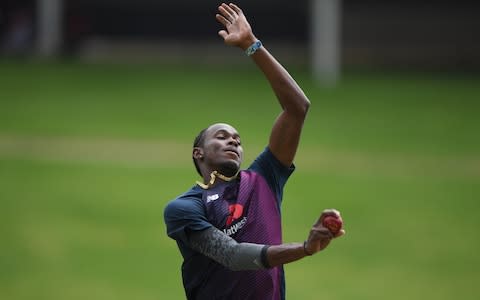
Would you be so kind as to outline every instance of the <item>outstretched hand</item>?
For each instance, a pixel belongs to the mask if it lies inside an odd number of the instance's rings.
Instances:
[[[319,218],[310,231],[308,238],[305,245],[305,251],[310,254],[313,254],[322,250],[326,248],[329,244],[332,239],[339,237],[345,234],[345,230],[341,229],[338,233],[334,234],[327,228],[322,225],[323,221],[325,217],[330,216],[335,216],[340,217],[340,213],[334,209],[325,209]]]
[[[244,51],[257,40],[253,33],[250,25],[242,11],[239,7],[232,3],[228,4],[222,3],[218,8],[218,12],[216,15],[216,19],[226,28],[219,31],[218,33],[224,40],[227,45],[241,47]]]

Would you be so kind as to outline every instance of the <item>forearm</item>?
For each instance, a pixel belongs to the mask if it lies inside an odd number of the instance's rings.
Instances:
[[[303,258],[307,255],[305,251],[303,243],[293,243],[289,244],[285,244],[270,246],[267,251],[267,260],[270,267],[274,267],[296,261]]]
[[[250,56],[263,73],[270,84],[283,110],[278,117],[272,129],[269,142],[269,148],[277,159],[285,166],[290,167],[293,161],[298,145],[301,132],[306,115],[310,105],[310,102],[302,90],[296,82],[283,66],[273,57],[265,47],[260,47]],[[244,51],[254,44],[257,40],[242,10],[234,4],[230,3],[229,5],[222,3],[219,7],[219,14],[215,15],[217,20],[224,25],[224,29],[220,30],[219,34],[224,40],[226,44],[238,47]]]
[[[272,128],[269,141],[269,148],[278,160],[285,166],[290,167],[293,162],[298,146],[303,125],[308,110],[310,105],[309,101],[299,86],[286,70],[264,47],[260,47],[251,57],[265,75],[274,91],[283,110],[277,118]]]
[[[255,270],[269,268],[278,266],[299,260],[307,255],[303,244],[299,243],[284,244],[271,246],[259,244],[245,243],[239,243],[219,230],[213,227],[203,231],[189,234],[189,246],[194,250],[212,259],[226,267],[234,271],[247,270]]]

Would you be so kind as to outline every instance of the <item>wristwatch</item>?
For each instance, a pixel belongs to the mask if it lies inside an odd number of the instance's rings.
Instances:
[[[259,40],[255,41],[250,47],[245,50],[246,55],[250,56],[254,54],[257,50],[263,46],[261,41]]]

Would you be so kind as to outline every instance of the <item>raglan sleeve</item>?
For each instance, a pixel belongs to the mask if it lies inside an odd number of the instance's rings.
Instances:
[[[176,199],[168,203],[164,210],[164,218],[166,226],[167,234],[172,239],[186,243],[188,242],[187,237],[188,233],[196,231],[201,231],[213,226],[208,222],[202,202],[197,199],[181,198],[180,199]]]
[[[273,154],[268,147],[265,147],[264,151],[254,160],[248,169],[256,172],[262,175],[269,185],[272,190],[276,195],[280,204],[283,197],[283,189],[288,179],[295,169],[295,165],[287,166],[283,165]]]

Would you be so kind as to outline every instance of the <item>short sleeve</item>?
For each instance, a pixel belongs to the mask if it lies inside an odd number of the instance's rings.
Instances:
[[[279,202],[281,202],[283,195],[283,189],[288,179],[295,169],[295,165],[293,164],[288,167],[282,164],[273,154],[267,146],[262,153],[256,158],[248,169],[258,173],[266,180],[270,187],[275,193]]]
[[[187,233],[191,231],[200,231],[213,226],[206,220],[205,211],[202,203],[199,199],[191,198],[178,198],[168,203],[169,204],[165,207],[164,214],[164,218],[167,229],[167,235],[173,239],[187,243]]]

